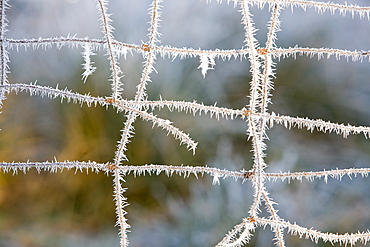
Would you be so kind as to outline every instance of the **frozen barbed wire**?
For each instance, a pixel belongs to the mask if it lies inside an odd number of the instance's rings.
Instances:
[[[128,232],[130,226],[127,221],[125,208],[130,204],[125,196],[125,177],[131,174],[135,176],[164,174],[168,176],[177,175],[187,178],[193,175],[197,178],[206,175],[210,176],[214,185],[220,184],[223,179],[231,178],[235,180],[252,181],[254,200],[248,211],[250,217],[244,218],[242,223],[236,225],[221,241],[217,246],[243,246],[248,242],[256,228],[270,226],[275,236],[273,240],[277,246],[285,246],[283,230],[287,229],[288,233],[311,239],[315,243],[320,240],[334,244],[351,245],[361,242],[366,244],[369,240],[369,231],[347,234],[324,233],[295,224],[290,223],[280,218],[275,202],[270,196],[265,184],[271,182],[298,180],[333,179],[340,179],[345,176],[352,178],[357,176],[368,177],[370,168],[357,168],[326,170],[321,171],[268,173],[264,170],[269,164],[265,161],[267,145],[267,129],[279,124],[289,129],[293,127],[304,128],[311,132],[315,130],[327,133],[333,132],[346,138],[350,135],[362,134],[368,139],[370,132],[370,127],[340,124],[322,120],[285,116],[268,111],[274,86],[275,64],[282,59],[299,55],[328,59],[332,57],[349,61],[362,61],[369,57],[369,51],[354,51],[332,48],[305,48],[297,46],[288,48],[276,47],[277,34],[280,30],[280,13],[287,8],[313,8],[320,14],[327,12],[344,16],[348,14],[362,18],[370,16],[370,7],[363,7],[352,4],[338,4],[330,2],[318,2],[302,0],[228,0],[227,3],[233,2],[241,13],[241,21],[244,28],[244,45],[239,49],[216,49],[210,50],[188,47],[180,48],[168,45],[160,45],[161,0],[152,0],[148,12],[150,16],[148,32],[148,41],[140,44],[131,44],[118,41],[113,35],[114,28],[108,8],[109,0],[96,0],[103,35],[103,39],[78,38],[76,34],[52,38],[24,39],[13,39],[5,36],[7,24],[5,12],[9,1],[1,0],[1,44],[0,49],[1,65],[0,101],[6,100],[6,94],[26,91],[32,96],[46,97],[88,106],[113,106],[119,113],[123,112],[127,119],[121,131],[121,138],[118,142],[113,162],[104,163],[75,161],[15,162],[1,162],[0,169],[4,172],[27,172],[30,168],[40,171],[59,172],[65,170],[103,172],[113,177],[114,197],[117,219],[115,225],[119,227],[120,245],[124,247],[129,245]],[[146,121],[151,121],[154,127],[159,127],[165,130],[187,147],[191,151],[195,151],[197,143],[191,139],[189,134],[174,126],[170,120],[161,118],[150,111],[160,110],[166,107],[171,111],[175,110],[187,114],[207,114],[211,117],[246,121],[248,140],[252,140],[253,164],[251,170],[234,171],[207,166],[171,165],[148,164],[135,166],[121,164],[123,160],[129,161],[126,154],[128,144],[135,133],[134,123],[138,117]],[[146,87],[151,81],[152,72],[157,72],[154,66],[158,56],[171,59],[199,58],[201,72],[204,78],[208,70],[215,69],[216,59],[228,60],[232,59],[249,60],[252,78],[250,84],[249,104],[238,109],[206,105],[194,101],[148,100]],[[13,49],[18,51],[30,49],[59,49],[63,47],[74,48],[83,48],[84,70],[82,77],[83,81],[97,69],[92,64],[90,56],[99,50],[105,50],[110,66],[111,93],[110,97],[93,96],[89,94],[84,95],[70,90],[37,85],[33,83],[27,84],[20,83],[8,84],[9,62],[8,50]],[[134,99],[129,101],[123,98],[123,84],[121,80],[123,76],[119,59],[135,52],[142,54],[144,61],[141,76]],[[268,31],[264,48],[256,38],[256,29],[250,7],[256,6],[262,8],[267,4],[271,15],[267,27]],[[268,212],[268,217],[261,217],[261,210]],[[221,4],[221,0],[216,3]]]

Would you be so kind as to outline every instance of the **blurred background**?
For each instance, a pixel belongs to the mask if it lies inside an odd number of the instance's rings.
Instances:
[[[119,246],[118,229],[114,227],[115,219],[112,184],[112,178],[106,174],[82,173],[73,170],[55,174],[31,171],[26,174],[0,174],[0,246],[21,247],[47,246]],[[245,218],[252,202],[253,189],[250,182],[241,183],[228,179],[215,186],[208,177],[196,179],[189,178],[158,176],[134,177],[130,174],[126,179],[129,223],[132,227],[129,236],[132,246],[177,246],[182,247],[215,246],[230,229]],[[93,108],[18,93],[9,95],[4,103],[0,117],[0,161],[22,161],[71,160],[105,162],[112,161],[115,149],[125,117],[114,110],[99,107]],[[362,62],[331,59],[299,57],[276,60],[275,88],[269,109],[279,114],[322,119],[345,124],[370,126],[370,71],[368,57]],[[138,119],[135,124],[136,133],[128,147],[129,164],[158,164],[208,166],[231,170],[250,169],[252,165],[251,146],[246,135],[247,123],[241,119],[217,121],[206,116],[195,116],[164,110],[153,112],[160,117],[169,119],[199,143],[195,156],[166,132]],[[368,178],[344,178],[340,181],[288,182],[266,183],[282,218],[309,228],[339,233],[364,231],[370,228],[370,190]],[[215,70],[210,70],[204,79],[199,69],[199,58],[173,60],[159,56],[155,66],[158,73],[152,75],[152,82],[148,87],[148,98],[152,100],[163,99],[193,101],[237,109],[248,105],[249,83],[251,79],[248,60],[216,60]],[[370,142],[360,135],[343,138],[337,135],[295,129],[289,130],[276,124],[268,133],[269,137],[267,153],[268,172],[305,171],[329,170],[337,168],[370,167]],[[238,7],[232,4],[190,0],[163,1],[160,44],[198,49],[239,49],[243,46],[244,32]],[[70,89],[77,92],[100,96],[110,96],[109,63],[104,51],[95,51],[96,55],[91,57],[97,70],[85,83],[81,80],[83,47],[71,48],[65,46],[59,49],[11,49],[9,83],[28,83],[37,81],[37,84]],[[10,0],[11,8],[6,11],[9,23],[6,37],[17,39],[45,38],[71,35],[102,39],[96,0]],[[349,15],[317,14],[312,7],[305,11],[297,8],[284,10],[281,15],[281,28],[276,45],[280,47],[326,47],[353,50],[370,50],[369,20]],[[137,44],[147,41],[149,0],[112,1],[107,6],[112,15],[115,38],[121,42]],[[124,98],[132,98],[141,75],[143,59],[140,54],[133,53],[119,60],[124,74]],[[262,48],[266,40],[267,24],[269,13],[267,6],[262,9],[252,7],[259,42]],[[271,229],[258,229],[249,246],[273,246]],[[286,234],[287,246],[314,246],[313,242]],[[366,6],[368,1],[352,0],[351,3]],[[320,241],[317,246],[332,246]]]

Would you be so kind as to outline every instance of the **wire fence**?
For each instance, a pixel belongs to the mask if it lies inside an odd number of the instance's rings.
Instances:
[[[330,179],[340,180],[344,177],[367,177],[370,171],[369,167],[353,168],[351,164],[344,168],[291,172],[285,170],[280,172],[268,172],[267,150],[269,137],[267,131],[279,124],[287,129],[304,129],[310,132],[333,133],[346,138],[352,135],[362,135],[366,140],[370,133],[370,126],[358,126],[304,117],[295,117],[274,112],[269,109],[274,91],[276,78],[279,78],[277,65],[282,61],[291,57],[305,56],[322,60],[334,57],[338,60],[345,59],[349,62],[368,62],[370,54],[368,49],[352,49],[301,47],[279,47],[277,44],[281,29],[281,14],[292,9],[314,9],[317,15],[329,13],[336,17],[349,15],[355,18],[370,20],[370,8],[344,3],[284,0],[271,0],[217,1],[218,4],[234,5],[235,15],[239,14],[244,32],[244,40],[237,49],[199,49],[191,47],[179,47],[161,43],[161,34],[162,8],[166,5],[165,1],[155,0],[151,2],[148,14],[149,27],[146,40],[139,43],[127,43],[120,41],[110,14],[110,0],[94,0],[99,19],[102,37],[96,39],[74,35],[43,38],[13,38],[8,36],[7,12],[11,10],[12,1],[1,0],[1,29],[0,100],[5,103],[9,94],[25,92],[31,96],[49,98],[91,107],[114,108],[118,115],[125,116],[113,159],[104,162],[69,160],[60,161],[56,159],[38,162],[28,161],[20,162],[16,161],[4,162],[0,164],[2,171],[15,174],[35,169],[39,171],[59,172],[71,169],[92,171],[109,175],[113,179],[114,200],[120,239],[120,246],[129,246],[129,225],[126,209],[131,199],[125,197],[126,189],[125,180],[127,176],[150,176],[164,174],[169,177],[177,175],[185,178],[207,176],[211,177],[213,185],[219,185],[226,179],[232,179],[240,183],[251,183],[253,190],[253,201],[239,223],[223,235],[215,246],[242,246],[247,245],[257,229],[262,228],[275,234],[272,241],[275,246],[286,246],[286,235],[290,234],[309,239],[315,244],[320,241],[343,245],[366,244],[370,237],[369,230],[340,234],[314,230],[315,226],[306,227],[288,221],[281,216],[266,184],[270,182],[300,181],[322,179],[326,182]],[[139,121],[151,122],[153,128],[163,129],[172,138],[194,155],[198,147],[197,136],[176,126],[176,120],[173,122],[160,116],[163,109],[186,115],[186,118],[196,118],[201,115],[216,119],[222,119],[232,122],[238,121],[246,124],[247,141],[251,144],[252,164],[250,169],[246,167],[239,170],[232,170],[227,166],[220,168],[205,165],[199,166],[149,163],[140,165],[131,165],[128,156],[129,144],[136,134],[134,126]],[[198,71],[204,79],[222,63],[235,59],[248,62],[250,75],[249,94],[245,96],[245,105],[236,109],[196,101],[167,99],[160,97],[156,100],[147,92],[150,83],[159,83],[155,78],[157,59],[176,60],[199,59]],[[12,71],[10,54],[16,51],[27,56],[27,50],[60,49],[65,47],[69,49],[80,49],[83,61],[83,71],[81,78],[83,86],[100,68],[94,60],[98,52],[104,51],[109,64],[110,75],[103,83],[110,83],[110,93],[99,95],[44,85],[34,81],[27,83],[11,80]],[[144,60],[134,94],[129,99],[125,94],[125,85],[134,83],[125,79],[128,71],[121,63],[130,54],[140,54]],[[265,35],[266,43],[259,42],[251,8],[267,9],[270,15]]]

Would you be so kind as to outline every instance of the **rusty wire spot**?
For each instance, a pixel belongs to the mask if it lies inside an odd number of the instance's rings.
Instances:
[[[248,171],[243,173],[243,177],[246,179],[250,179],[254,174],[254,172]]]
[[[253,218],[255,217],[250,217],[246,219],[248,220],[247,221],[251,223],[253,223],[257,221]]]
[[[142,44],[143,50],[144,51],[149,52],[150,51],[150,47],[148,45],[144,44]]]
[[[105,103],[106,102],[110,104],[114,103],[117,101],[112,97],[106,97],[105,99]]]
[[[260,48],[257,50],[259,54],[263,55],[267,55],[268,53],[268,49],[264,48]]]
[[[116,164],[110,163],[107,164],[107,169],[112,170],[112,171],[118,168]]]
[[[243,111],[242,115],[247,116],[248,116],[252,113],[251,112],[250,110],[243,110]]]

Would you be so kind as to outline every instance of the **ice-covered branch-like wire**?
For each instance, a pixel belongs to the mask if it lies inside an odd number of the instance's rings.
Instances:
[[[115,29],[111,26],[111,22],[110,16],[107,11],[107,4],[108,4],[106,0],[97,0],[98,4],[98,8],[100,9],[100,18],[102,31],[104,35],[105,41],[105,48],[107,51],[110,63],[110,68],[112,75],[111,74],[112,85],[111,83],[112,89],[112,98],[116,100],[121,99],[121,93],[123,89],[121,81],[120,81],[123,76],[123,74],[119,66],[117,54],[114,49],[113,42],[114,42],[113,31]]]
[[[370,20],[370,7],[366,6],[360,6],[352,4],[346,4],[334,3],[329,1],[325,2],[317,1],[295,0],[250,0],[251,4],[257,5],[262,8],[267,2],[271,7],[275,4],[281,4],[282,7],[289,7],[294,8],[299,7],[305,10],[313,6],[318,13],[323,13],[327,11],[334,15],[337,10],[340,13],[338,14],[344,16],[350,13],[354,17],[356,13],[360,18],[366,17]],[[235,0],[238,1],[240,0]]]
[[[251,113],[255,113],[260,105],[261,103],[261,77],[260,66],[261,66],[257,50],[258,46],[258,42],[254,36],[255,36],[256,31],[248,5],[249,5],[249,1],[244,0],[240,2],[241,7],[242,19],[242,23],[244,27],[245,33],[245,39],[244,44],[248,47],[249,53],[248,53],[250,64],[251,62],[250,71],[252,75],[250,94],[249,96],[250,98],[250,106],[249,106]]]
[[[130,112],[130,113],[125,116],[127,116],[127,120],[125,121],[123,129],[120,131],[122,132],[120,140],[118,141],[117,148],[115,152],[114,162],[115,166],[119,166],[122,161],[128,161],[128,159],[125,153],[127,150],[127,146],[130,141],[130,138],[133,137],[134,133],[134,129],[133,124],[136,119],[136,115],[137,116],[134,112]]]
[[[241,179],[244,181],[251,178],[246,175],[250,173],[243,171],[233,171],[206,166],[162,165],[156,164],[134,165],[116,166],[110,162],[106,163],[99,163],[91,161],[86,162],[80,161],[63,161],[51,160],[53,161],[37,162],[0,162],[0,170],[6,173],[11,172],[14,174],[21,172],[25,173],[32,169],[36,169],[38,173],[44,171],[53,173],[60,172],[66,169],[67,170],[75,169],[76,171],[87,172],[91,171],[97,173],[101,171],[108,173],[117,169],[122,177],[128,176],[132,174],[133,176],[158,175],[163,173],[167,176],[170,177],[174,175],[182,176],[183,178],[187,178],[192,175],[196,178],[203,177],[204,175],[208,175],[213,178],[216,177],[220,181],[229,178],[236,180]]]
[[[7,49],[6,51],[5,38],[5,32],[6,34],[8,23],[7,25],[6,10],[9,7],[8,0],[0,0],[0,43],[0,85],[3,85],[8,83],[7,77],[7,73],[9,73],[9,69],[8,64],[10,60],[9,59],[9,55]]]
[[[70,36],[69,35],[66,37],[62,37],[48,38],[26,39],[14,39],[10,38],[6,39],[6,47],[10,49],[16,49],[18,52],[22,47],[26,51],[31,48],[35,50],[36,49],[50,49],[55,47],[59,49],[65,46],[69,48],[74,48],[83,47],[88,43],[94,51],[95,50],[102,48],[106,41],[102,39],[81,38],[77,38],[76,35]],[[117,42],[112,42],[113,45],[121,46],[125,46],[129,47],[130,45]]]
[[[129,246],[129,242],[127,234],[129,230],[130,226],[127,222],[127,220],[126,216],[127,212],[123,209],[129,205],[129,204],[126,197],[123,196],[124,192],[126,192],[126,188],[123,188],[121,183],[124,183],[125,181],[123,177],[119,172],[119,170],[114,170],[113,173],[113,182],[114,194],[113,194],[116,207],[116,218],[117,216],[116,224],[119,228],[120,244],[121,247],[125,247]]]
[[[197,178],[206,174],[214,178],[217,177],[218,182],[220,179],[233,178],[234,180],[241,179],[245,180],[250,178],[245,177],[247,173],[243,171],[230,171],[228,170],[205,166],[184,166],[182,165],[180,166],[166,165],[148,164],[146,165],[140,165],[130,166],[132,165],[114,167],[114,169],[119,169],[124,177],[132,173],[135,176],[139,176],[148,174],[149,175],[153,174],[158,175],[163,172],[169,177],[175,174],[187,178],[191,175],[193,175]]]
[[[235,226],[216,246],[217,247],[241,247],[248,243],[252,235],[252,233],[251,232],[255,230],[255,227],[253,218],[249,218],[247,219],[243,219],[245,220],[241,223]]]
[[[4,85],[8,84],[7,75],[8,72],[9,74],[9,69],[8,64],[10,60],[9,59],[9,55],[7,50],[6,49],[5,32],[7,31],[7,27],[6,10],[8,7],[8,0],[0,0],[0,53],[0,85]],[[3,102],[6,98],[5,94],[7,93],[7,89],[0,89],[0,108],[2,108]]]
[[[268,196],[268,192],[266,191],[265,190],[262,194],[263,200],[266,206],[267,213],[268,211],[271,216],[270,217],[270,218],[276,221],[280,220],[280,218],[277,213],[278,213],[278,209],[277,211],[274,207],[277,203],[276,203]],[[271,226],[272,231],[274,232],[275,236],[274,241],[275,239],[275,245],[280,247],[284,247],[285,245],[285,243],[283,231],[284,230],[283,227],[279,226]]]
[[[74,161],[63,161],[61,162],[56,160],[41,162],[30,162],[32,161],[24,162],[0,162],[0,170],[5,173],[11,172],[14,174],[21,172],[25,173],[32,169],[36,169],[39,173],[42,171],[47,171],[53,173],[60,172],[64,170],[69,170],[74,169],[81,172],[85,171],[87,172],[91,171],[97,173],[101,171],[108,172],[107,164],[104,164],[91,161],[86,162]]]
[[[181,59],[188,58],[198,57],[202,58],[204,56],[209,56],[212,60],[208,60],[208,66],[215,64],[214,59],[219,58],[217,59],[229,60],[233,58],[236,59],[241,59],[239,60],[245,59],[248,54],[249,50],[247,49],[213,49],[215,50],[197,49],[184,47],[180,48],[167,45],[163,46],[156,46],[152,49],[157,53],[158,53],[163,57],[168,57],[174,60],[178,57]]]
[[[20,50],[20,48],[27,50],[28,48],[37,49],[49,49],[55,46],[59,49],[64,46],[68,46],[70,48],[74,48],[88,44],[95,50],[100,48],[104,45],[106,41],[102,39],[83,38],[79,38],[75,36],[49,38],[27,39],[15,39],[9,38],[4,40],[4,44],[6,48]],[[163,57],[168,57],[173,60],[178,57],[181,59],[199,57],[203,55],[211,55],[215,58],[219,58],[224,60],[237,59],[243,60],[248,53],[248,49],[217,49],[213,50],[197,49],[185,47],[180,48],[167,45],[155,45],[150,48],[154,53]],[[110,43],[114,46],[117,53],[123,50],[132,52],[135,51],[139,53],[144,53],[148,51],[149,46],[146,44],[141,44],[141,45],[125,43],[117,41],[113,41]]]
[[[9,91],[9,93],[12,92],[18,93],[19,92],[28,91],[31,96],[35,95],[39,95],[41,97],[47,97],[51,99],[60,98],[62,103],[65,99],[67,103],[70,102],[77,103],[81,105],[85,103],[87,106],[91,107],[92,105],[96,106],[99,104],[103,106],[108,104],[106,98],[94,97],[88,94],[83,95],[78,93],[73,92],[67,89],[58,89],[58,86],[55,88],[44,86],[33,84],[24,84],[21,83],[17,84],[0,85],[0,89],[4,89]]]
[[[28,48],[37,49],[49,49],[55,47],[59,49],[64,46],[71,48],[83,47],[87,44],[89,44],[93,50],[100,49],[105,41],[100,39],[78,38],[74,36],[69,36],[65,37],[49,38],[27,39],[11,39],[9,38],[4,40],[4,45],[6,49],[15,49],[18,51],[23,47],[26,51]],[[297,55],[305,55],[311,58],[317,55],[318,59],[334,57],[338,59],[343,57],[347,60],[358,61],[363,61],[364,58],[370,58],[370,51],[352,51],[343,49],[327,48],[318,48],[302,47],[294,46],[296,47],[282,48],[273,47],[270,51],[274,58],[280,59],[293,56],[295,59]],[[167,57],[173,60],[177,58],[183,59],[187,58],[200,57],[207,54],[211,56],[215,59],[229,60],[233,58],[242,60],[245,59],[249,52],[249,49],[228,49],[224,50],[220,49],[210,50],[205,50],[182,47],[184,48],[173,47],[166,45],[164,46],[155,46],[150,49],[156,53],[163,57]],[[121,50],[132,53],[134,51],[141,53],[145,52],[146,47],[142,45],[131,44],[114,41],[112,44],[117,52]],[[259,53],[264,54],[267,48],[259,48]]]
[[[352,233],[339,234],[331,233],[324,233],[314,229],[310,228],[303,227],[283,220],[274,220],[263,218],[255,217],[256,223],[264,227],[269,224],[272,227],[281,227],[287,229],[290,234],[300,236],[298,237],[303,238],[309,239],[314,242],[317,243],[320,239],[324,242],[330,242],[333,246],[336,242],[340,245],[349,246],[347,245],[354,246],[358,242],[365,244],[370,241],[370,234],[369,230],[364,232]]]
[[[8,22],[6,16],[6,9],[10,8],[9,7],[8,0],[0,0],[0,35],[1,42],[3,42],[5,37],[5,33],[7,30]]]
[[[153,0],[149,12],[151,16],[150,26],[148,30],[149,41],[148,44],[143,44],[144,50],[145,51],[144,55],[145,59],[144,66],[141,77],[139,85],[137,87],[137,91],[135,97],[135,101],[141,101],[145,99],[146,93],[146,89],[147,83],[151,82],[150,75],[155,69],[154,68],[156,57],[155,52],[151,50],[159,41],[160,34],[158,30],[161,13],[160,12],[161,5],[160,7],[161,0]]]
[[[318,61],[319,60],[324,58],[328,59],[334,56],[338,60],[344,57],[347,61],[351,60],[355,62],[356,61],[363,61],[366,57],[370,59],[370,51],[353,51],[341,49],[325,48],[312,48],[306,47],[306,48],[295,46],[297,47],[283,48],[276,48],[270,52],[274,58],[280,59],[283,58],[292,57],[296,58],[298,54],[300,56],[305,55],[311,58],[317,56]]]
[[[94,172],[98,172],[102,171],[106,172],[118,169],[123,176],[127,176],[131,174],[135,176],[156,175],[163,173],[170,177],[175,174],[187,178],[191,175],[193,175],[197,178],[206,174],[212,177],[217,177],[219,179],[231,178],[235,180],[242,179],[242,180],[251,179],[252,176],[250,172],[242,171],[232,171],[225,169],[221,169],[213,167],[203,166],[187,166],[181,165],[177,166],[171,165],[159,165],[155,164],[116,166],[112,167],[112,163],[99,163],[91,161],[86,162],[76,161],[63,161],[51,160],[53,161],[37,162],[0,162],[0,169],[4,172],[11,172],[15,173],[22,172],[26,173],[29,169],[35,169],[39,172],[46,171],[53,173],[60,171],[74,169],[81,172],[90,170]],[[348,169],[339,169],[310,172],[296,172],[264,173],[268,181],[275,182],[279,180],[290,182],[292,180],[303,181],[304,178],[308,181],[312,181],[315,179],[324,179],[325,183],[330,178],[339,180],[345,176],[350,178],[359,176],[364,177],[368,177],[370,173],[370,168],[352,168]]]
[[[270,173],[266,173],[267,180],[274,182],[278,180],[282,180],[283,181],[287,180],[289,182],[292,180],[297,180],[302,182],[304,178],[309,181],[313,181],[315,179],[319,179],[323,178],[326,183],[329,178],[341,180],[342,177],[347,176],[350,178],[359,176],[364,177],[368,177],[370,172],[370,168],[350,168],[348,169],[339,169],[319,171],[311,172],[313,171],[303,172],[290,172]]]
[[[272,55],[271,57],[270,51],[276,46],[275,42],[277,38],[276,36],[276,32],[280,31],[280,22],[279,18],[281,9],[280,5],[276,4],[272,9],[271,13],[271,17],[268,26],[268,33],[267,38],[266,45],[264,49],[258,49],[259,53],[263,59],[263,63],[262,68],[263,66],[262,79],[262,84],[261,88],[262,92],[261,107],[260,112],[263,113],[267,112],[267,107],[271,102],[271,98],[272,94],[269,92],[274,89],[272,80],[270,79],[274,77],[274,72],[273,70],[275,66],[272,60]]]
[[[170,101],[161,99],[157,101],[150,101],[146,100],[138,102],[131,100],[118,101],[111,104],[119,108],[121,104],[130,107],[141,105],[144,109],[148,110],[150,107],[152,110],[159,109],[166,107],[171,111],[176,110],[180,112],[183,111],[186,113],[191,113],[195,116],[197,114],[201,115],[204,114],[209,114],[211,118],[214,117],[218,120],[221,118],[232,119],[239,117],[244,118],[249,115],[249,112],[244,108],[240,110],[227,108],[223,107],[217,107],[216,104],[213,106],[207,106],[201,103],[194,102],[180,101]]]
[[[308,118],[304,118],[285,116],[276,115],[273,111],[271,114],[265,114],[260,116],[269,120],[271,129],[275,123],[283,125],[286,128],[290,129],[293,127],[301,128],[305,128],[309,131],[313,132],[315,130],[326,133],[331,133],[333,132],[346,138],[351,134],[364,134],[365,138],[369,138],[370,134],[370,127],[362,126],[354,126],[347,124],[347,125],[335,123],[329,121],[325,121],[320,119],[313,120]]]

